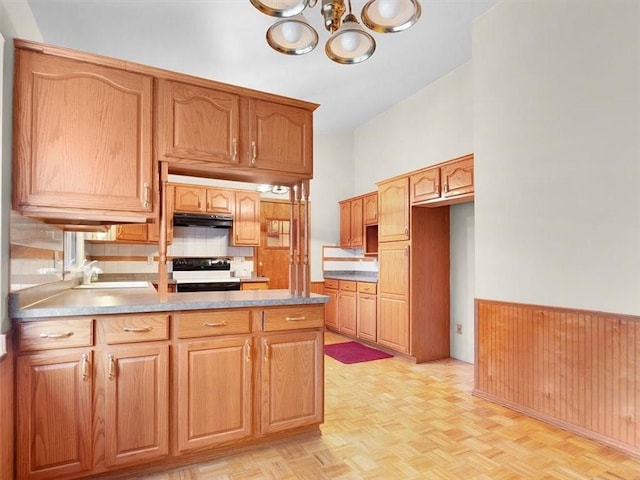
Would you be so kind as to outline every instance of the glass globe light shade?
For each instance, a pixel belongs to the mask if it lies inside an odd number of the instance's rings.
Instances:
[[[378,6],[377,4],[378,11],[381,16],[386,19],[390,19],[396,17],[400,10],[400,2],[397,0],[378,0]]]

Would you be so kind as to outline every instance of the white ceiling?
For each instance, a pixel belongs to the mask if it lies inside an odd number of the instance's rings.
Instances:
[[[373,34],[377,43],[377,50],[369,60],[357,65],[339,65],[327,59],[323,47],[329,35],[323,26],[319,3],[304,15],[319,33],[320,41],[315,50],[303,56],[287,56],[273,51],[265,41],[266,30],[276,20],[259,12],[246,0],[27,0],[46,43],[109,56],[259,90],[319,103],[314,118],[315,131],[329,131],[356,127],[471,59],[471,22],[498,0],[421,0],[423,12],[420,21],[405,32],[393,34]],[[365,0],[352,0],[353,10],[358,16]]]

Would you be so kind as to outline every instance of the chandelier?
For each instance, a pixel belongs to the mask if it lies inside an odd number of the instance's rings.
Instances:
[[[266,32],[267,43],[275,50],[285,55],[303,55],[313,50],[318,42],[318,34],[303,16],[303,10],[317,6],[318,0],[250,0],[251,4],[264,14],[279,18]],[[331,34],[325,45],[325,53],[333,61],[342,64],[354,64],[362,62],[367,59],[374,53],[376,46],[373,36],[361,26],[357,18],[351,11],[351,0],[347,0],[348,4],[348,12],[345,16],[345,0],[321,0],[321,12],[324,18],[324,26]],[[416,23],[421,14],[421,7],[418,0],[368,0],[361,12],[362,23],[369,29],[378,33],[392,33],[404,31]]]

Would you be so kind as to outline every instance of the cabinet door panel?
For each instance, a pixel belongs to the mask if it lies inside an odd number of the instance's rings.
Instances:
[[[143,242],[147,242],[147,224],[132,224],[128,225],[118,225],[116,228],[116,240],[121,241]]]
[[[41,479],[67,475],[92,469],[92,401],[93,377],[91,369],[92,359],[91,351],[74,350],[17,357],[17,417],[16,430],[17,434],[16,465],[19,478]]]
[[[384,183],[379,185],[378,195],[379,217],[379,242],[405,240],[409,240],[409,222],[410,218],[409,195],[409,181],[406,177]]]
[[[372,295],[360,293],[358,295],[357,322],[357,337],[375,342],[377,339],[377,299],[376,295]]]
[[[106,352],[105,391],[105,464],[111,466],[132,463],[168,455],[168,345],[139,347],[130,345],[129,346],[110,349]]]
[[[324,294],[329,297],[329,301],[325,305],[325,325],[333,328],[334,329],[338,329],[338,291],[334,289],[327,289],[325,286]]]
[[[411,203],[418,203],[433,199],[440,198],[440,169],[436,167],[411,175],[410,180],[410,187]]]
[[[410,248],[407,242],[397,242],[380,244],[379,257],[378,306],[378,326],[377,331],[378,343],[400,352],[409,353],[410,331],[409,302],[409,282]]]
[[[378,223],[378,196],[377,191],[373,193],[368,195],[364,198],[363,211],[363,221],[365,225],[372,225]]]
[[[258,246],[260,239],[260,197],[258,192],[244,191],[236,191],[236,198],[235,212],[233,224],[232,244],[236,246]]]
[[[212,162],[220,164],[234,165],[238,163],[239,121],[239,96],[209,88],[162,80],[158,82],[159,88],[158,94],[161,116],[159,123],[159,155],[162,160],[186,159]]]
[[[306,331],[286,334],[273,334],[262,337],[260,346],[262,367],[262,433],[269,433],[322,422],[323,418],[323,336],[322,331]]]
[[[351,201],[344,201],[339,203],[340,217],[340,246],[345,247],[349,247],[351,244]]]
[[[174,201],[173,210],[176,212],[193,212],[198,213],[204,211],[206,199],[206,190],[203,188],[199,188],[195,186],[182,186],[176,185],[174,188]]]
[[[378,343],[400,352],[409,353],[409,313],[408,304],[406,299],[381,297],[379,301],[378,338]]]
[[[224,214],[233,215],[235,207],[235,202],[236,196],[234,191],[217,189],[207,189],[207,202],[206,206],[207,212],[215,214]]]
[[[21,50],[16,50],[16,84],[14,164],[14,208],[20,211],[38,208],[48,211],[58,209],[60,217],[65,219],[64,208],[87,211],[88,216],[102,210],[104,219],[128,217],[133,212],[152,218],[154,190],[152,147],[152,77],[74,60]],[[67,218],[78,220],[82,215],[66,212]]]
[[[346,291],[340,290],[338,296],[338,309],[339,331],[354,336],[356,335],[356,326],[357,322],[356,315],[357,309],[356,296],[357,296],[356,292]]]
[[[474,192],[474,173],[473,164],[474,162],[472,157],[468,157],[456,162],[442,166],[443,197],[451,197]]]
[[[363,215],[363,199],[361,198],[351,201],[351,220],[350,224],[351,236],[351,240],[350,245],[353,247],[360,247],[364,245],[363,236],[364,232]]]
[[[263,169],[278,170],[294,173],[312,174],[313,139],[312,112],[299,108],[261,100],[251,99],[250,104],[250,119],[249,134],[251,145],[247,156],[249,165]]]
[[[251,434],[252,389],[251,385],[253,356],[251,338],[247,336],[199,341],[181,342],[178,347],[177,395],[178,421],[177,429],[178,441],[178,449],[182,451],[215,445],[222,442],[243,439]]]

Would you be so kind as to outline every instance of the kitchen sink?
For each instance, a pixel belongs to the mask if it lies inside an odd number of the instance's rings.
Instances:
[[[102,282],[91,282],[93,283],[79,285],[73,288],[80,289],[102,289],[125,288],[145,288],[150,286],[150,283],[146,281],[106,281]]]

